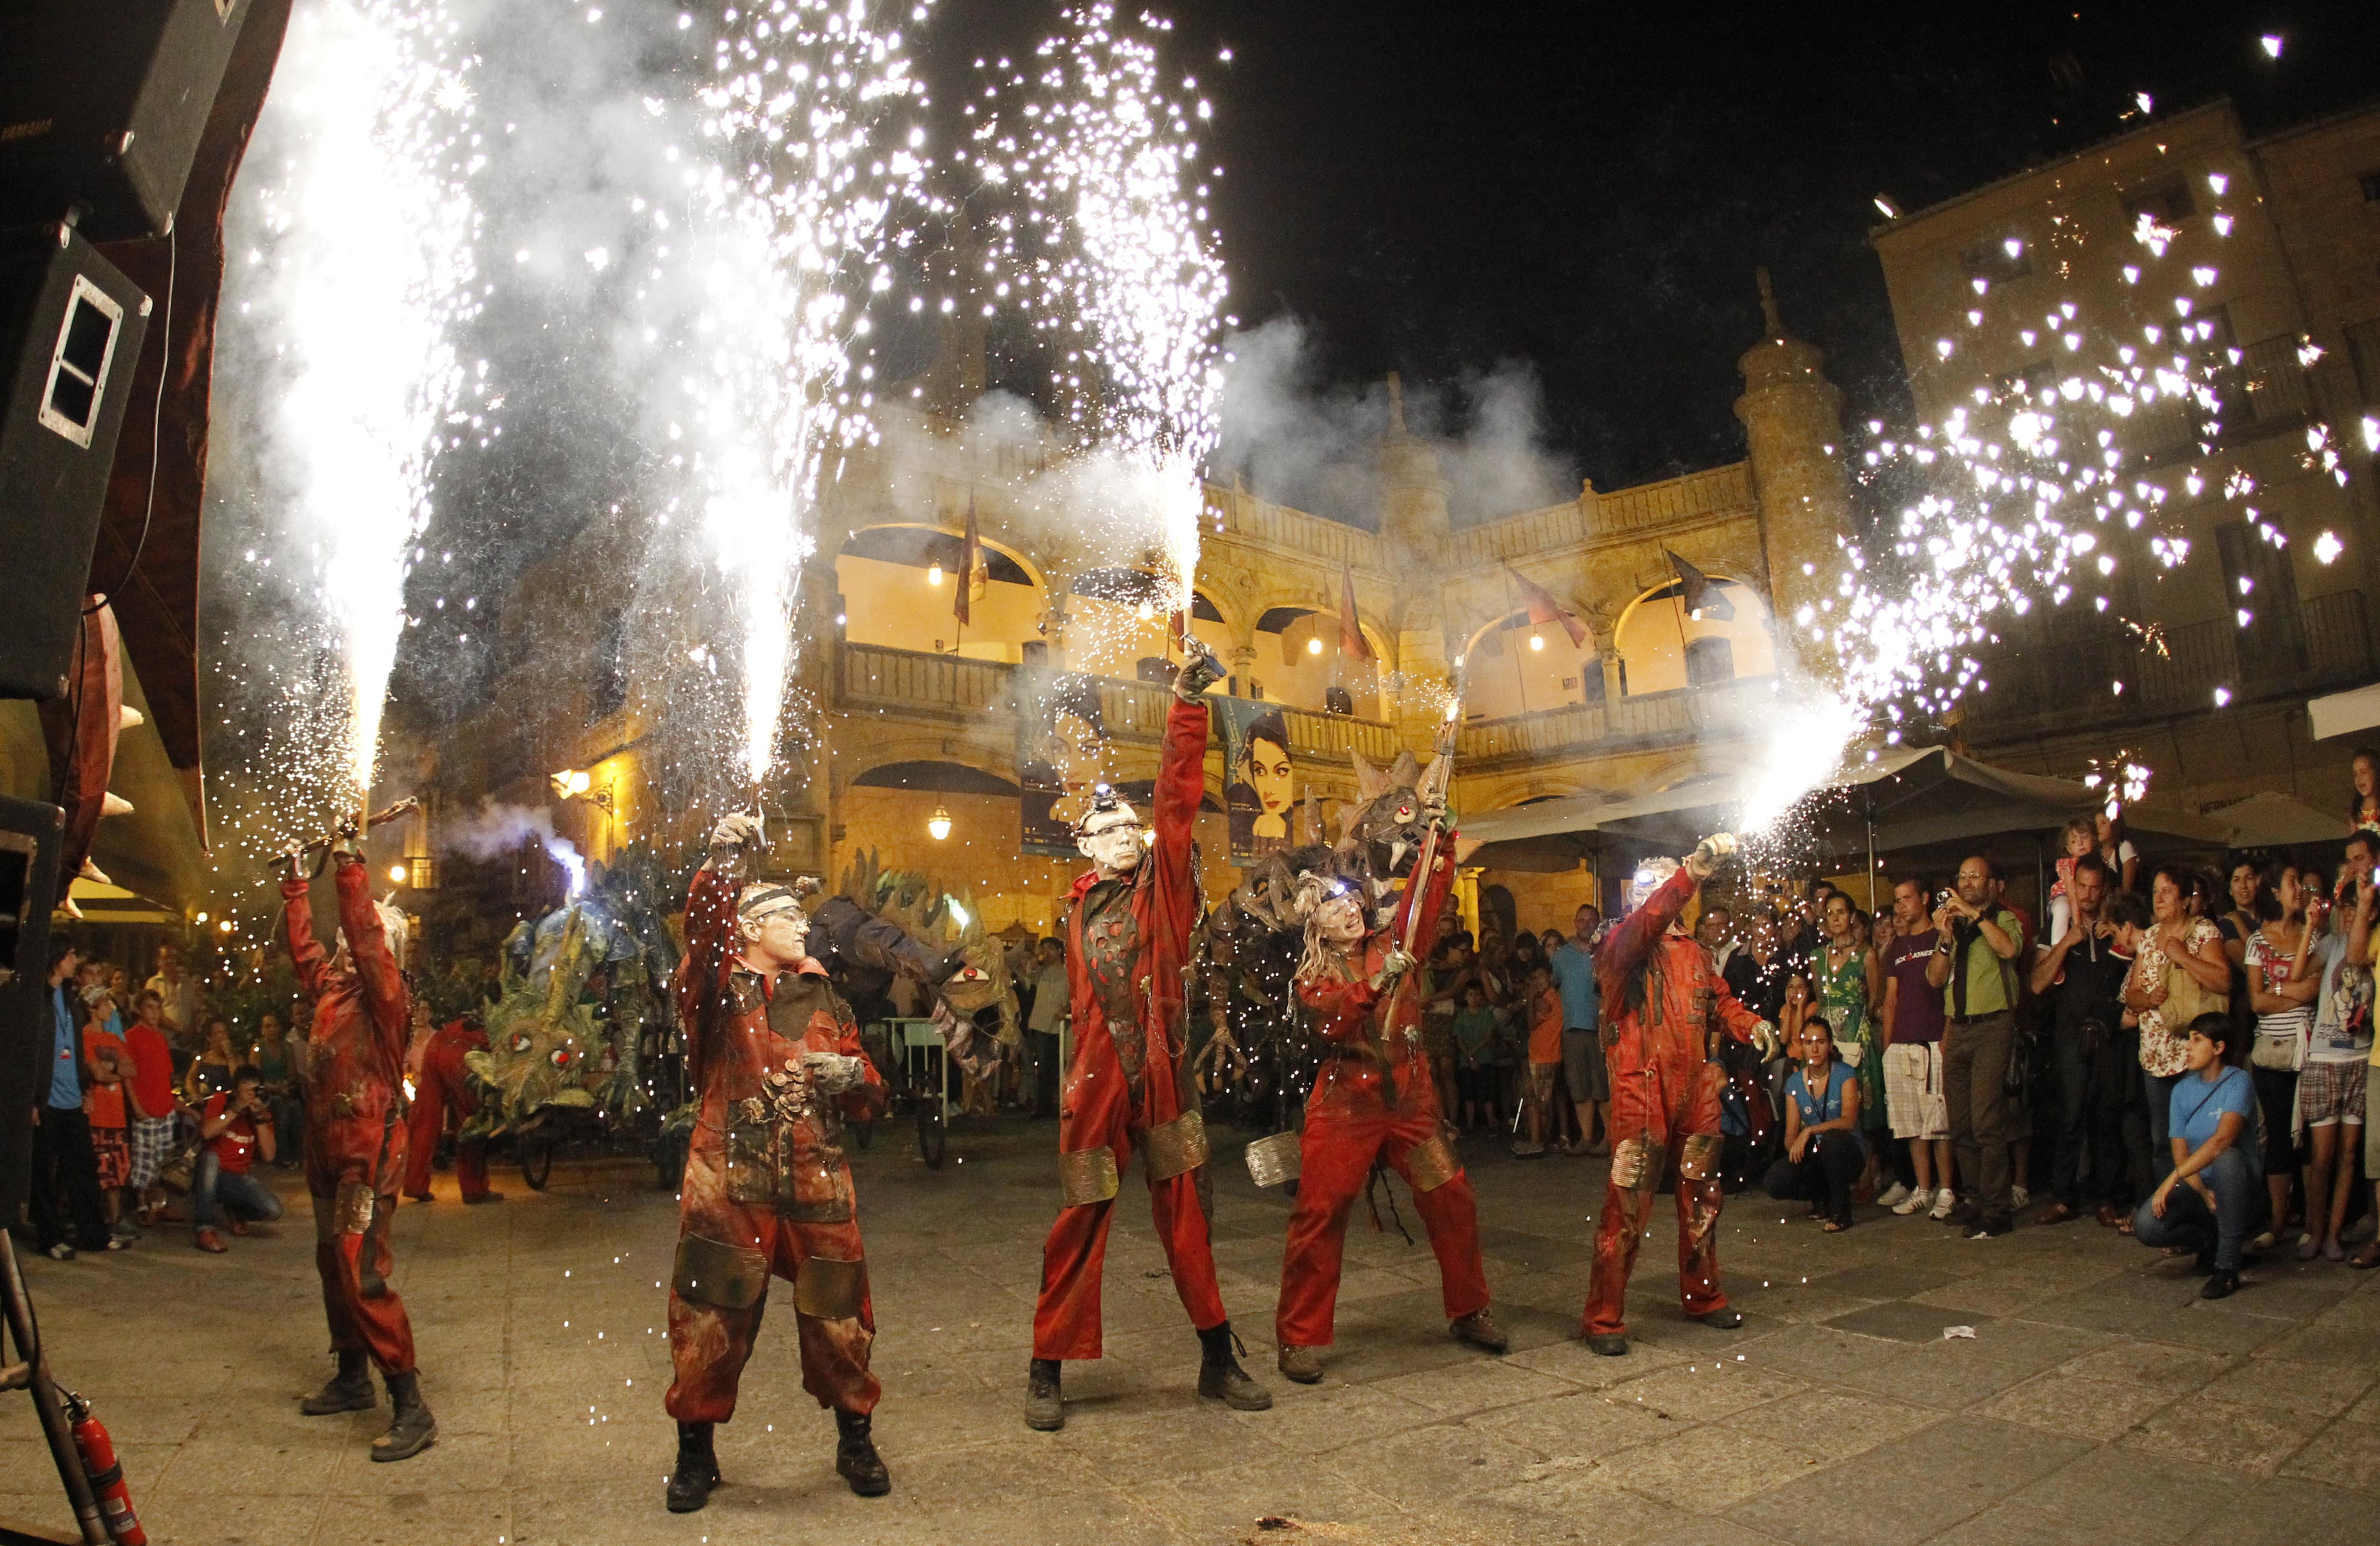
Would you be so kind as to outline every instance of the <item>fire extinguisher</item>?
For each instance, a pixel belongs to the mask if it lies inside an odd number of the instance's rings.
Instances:
[[[90,1403],[70,1392],[67,1397],[67,1413],[86,1475],[102,1511],[103,1523],[115,1546],[147,1546],[148,1539],[136,1513],[109,1432],[93,1414]]]

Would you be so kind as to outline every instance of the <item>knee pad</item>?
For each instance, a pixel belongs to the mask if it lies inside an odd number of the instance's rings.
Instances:
[[[682,1300],[730,1310],[747,1310],[759,1301],[765,1290],[769,1274],[769,1258],[758,1249],[739,1247],[690,1233],[680,1237],[671,1287]]]
[[[1662,1145],[1639,1138],[1621,1140],[1614,1148],[1610,1178],[1613,1184],[1626,1190],[1648,1192],[1657,1187],[1666,1161],[1666,1153]]]
[[[1112,1201],[1119,1190],[1119,1176],[1113,1150],[1105,1144],[1093,1149],[1061,1153],[1060,1172],[1062,1205],[1072,1207]]]
[[[1716,1176],[1721,1154],[1723,1140],[1719,1134],[1697,1134],[1687,1138],[1680,1149],[1679,1171],[1682,1181],[1707,1181]]]
[[[864,1260],[839,1260],[812,1255],[802,1262],[794,1280],[796,1313],[824,1320],[848,1320],[859,1317],[866,1295],[866,1271]]]

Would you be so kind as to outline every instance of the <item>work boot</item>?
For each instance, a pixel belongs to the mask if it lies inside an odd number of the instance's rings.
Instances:
[[[700,1510],[721,1480],[713,1446],[713,1423],[679,1421],[678,1426],[678,1453],[675,1467],[666,1487],[665,1500],[668,1511],[682,1513]]]
[[[1743,1323],[1743,1317],[1741,1311],[1730,1307],[1721,1307],[1702,1314],[1687,1317],[1707,1327],[1721,1330],[1730,1330],[1740,1328]]]
[[[1502,1354],[1508,1350],[1509,1341],[1494,1316],[1490,1306],[1476,1310],[1450,1322],[1450,1332],[1455,1338],[1492,1353]]]
[[[331,1415],[374,1408],[376,1402],[365,1355],[359,1351],[342,1351],[337,1354],[337,1373],[316,1394],[301,1400],[301,1414],[310,1416]]]
[[[1235,1358],[1233,1336],[1228,1321],[1198,1333],[1203,1350],[1197,1389],[1202,1397],[1222,1399],[1232,1409],[1250,1411],[1269,1409],[1272,1404],[1270,1395],[1249,1376]]]
[[[419,1395],[417,1374],[409,1372],[385,1376],[394,1411],[389,1429],[372,1442],[370,1458],[377,1463],[407,1459],[434,1443],[437,1435],[434,1419]]]
[[[1278,1348],[1277,1366],[1283,1376],[1294,1383],[1310,1385],[1318,1383],[1323,1375],[1316,1348],[1284,1344]]]
[[[1065,1419],[1061,1383],[1061,1360],[1036,1358],[1030,1360],[1026,1416],[1027,1427],[1035,1431],[1052,1431],[1062,1429]]]
[[[871,1441],[871,1416],[838,1410],[836,1416],[839,1436],[835,1470],[846,1480],[855,1494],[865,1497],[880,1496],[890,1492],[892,1486],[889,1472]]]
[[[1630,1348],[1628,1338],[1622,1334],[1588,1334],[1585,1337],[1586,1344],[1592,1352],[1599,1356],[1617,1357],[1628,1355]]]

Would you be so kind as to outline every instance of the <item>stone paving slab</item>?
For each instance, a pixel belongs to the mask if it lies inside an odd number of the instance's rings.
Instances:
[[[55,1367],[109,1422],[157,1542],[587,1546],[832,1540],[840,1546],[1041,1546],[1052,1540],[1217,1546],[1250,1540],[1389,1546],[1560,1541],[1746,1546],[1789,1542],[2288,1541],[2364,1539],[2380,1506],[2380,1285],[2329,1262],[2260,1262],[2234,1300],[2207,1305],[2171,1262],[2086,1223],[1971,1242],[1937,1224],[1867,1210],[1840,1237],[1760,1199],[1733,1198],[1719,1225],[1724,1281],[1747,1323],[1728,1335],[1683,1320],[1676,1296],[1674,1217],[1660,1205],[1630,1295],[1632,1355],[1597,1359],[1576,1337],[1605,1165],[1568,1156],[1518,1165],[1490,1142],[1466,1144],[1511,1355],[1490,1359],[1449,1339],[1429,1250],[1357,1218],[1323,1383],[1293,1387],[1273,1372],[1271,1318],[1288,1200],[1250,1187],[1232,1134],[1218,1130],[1216,1252],[1226,1298],[1274,1410],[1234,1414],[1194,1396],[1196,1353],[1135,1183],[1118,1199],[1108,1263],[1106,1358],[1068,1368],[1071,1422],[1060,1434],[1030,1434],[1017,1417],[1041,1240],[1056,1206],[1053,1127],[1011,1122],[954,1132],[955,1166],[929,1172],[892,1129],[855,1159],[879,1327],[880,1442],[896,1479],[892,1498],[855,1500],[832,1473],[832,1423],[803,1392],[779,1296],[719,1446],[727,1483],[699,1516],[666,1516],[659,1493],[672,1457],[663,1293],[675,1236],[674,1204],[640,1164],[563,1161],[544,1194],[500,1174],[506,1203],[464,1210],[443,1175],[437,1202],[398,1214],[395,1285],[410,1306],[440,1443],[398,1467],[367,1459],[382,1412],[309,1421],[294,1405],[327,1371],[310,1230],[288,1223],[205,1257],[169,1226],[121,1257],[25,1263]],[[47,1454],[23,1408],[0,1434],[0,1514],[61,1525],[67,1517]]]

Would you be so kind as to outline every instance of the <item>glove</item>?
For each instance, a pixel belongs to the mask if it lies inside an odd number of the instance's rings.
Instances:
[[[860,1057],[814,1051],[804,1054],[802,1059],[803,1069],[814,1092],[830,1096],[840,1094],[866,1082],[863,1061]]]
[[[1177,698],[1185,703],[1197,701],[1207,689],[1226,677],[1227,671],[1209,647],[1202,641],[1186,634],[1181,639],[1187,658],[1175,679],[1174,691]]]
[[[1754,1027],[1752,1034],[1753,1045],[1758,1049],[1764,1061],[1773,1060],[1782,1054],[1783,1046],[1781,1039],[1773,1022],[1764,1019]]]
[[[1381,967],[1369,984],[1376,993],[1385,993],[1396,984],[1416,963],[1414,955],[1401,948],[1391,948],[1385,957]]]
[[[1739,846],[1738,840],[1732,834],[1720,832],[1703,839],[1686,863],[1686,866],[1698,880],[1706,878],[1714,872],[1720,861],[1736,852]]]

